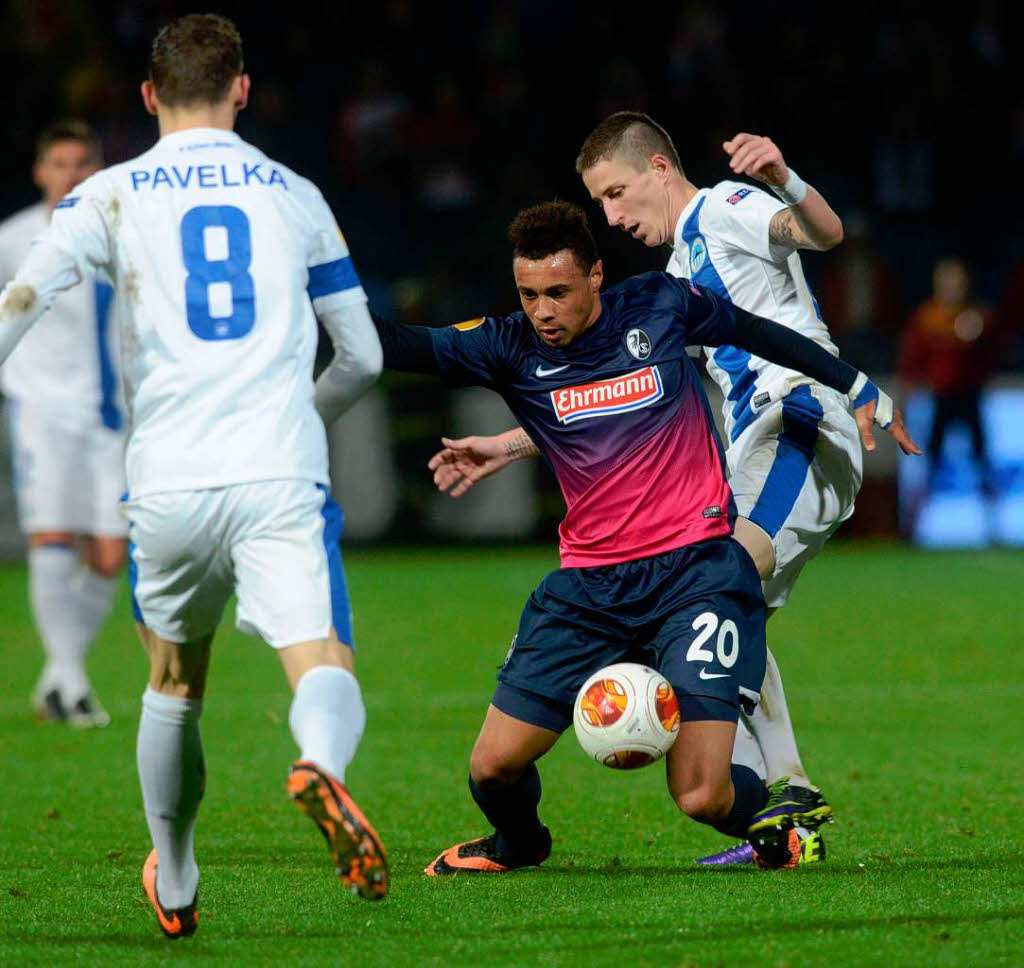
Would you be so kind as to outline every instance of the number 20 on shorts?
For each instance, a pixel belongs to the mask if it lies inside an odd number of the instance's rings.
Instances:
[[[692,628],[699,633],[688,649],[686,657],[687,661],[706,663],[715,661],[716,653],[718,662],[725,668],[731,668],[735,663],[739,654],[739,638],[737,626],[730,618],[720,622],[717,615],[711,612],[703,612],[693,621]],[[716,633],[715,652],[705,646]]]

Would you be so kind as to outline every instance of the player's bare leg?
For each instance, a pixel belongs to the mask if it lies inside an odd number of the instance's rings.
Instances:
[[[127,541],[121,537],[106,535],[89,535],[82,540],[82,558],[88,569],[95,574],[110,579],[118,578],[127,560]]]
[[[752,558],[760,576],[763,581],[771,578],[774,572],[776,561],[775,553],[770,536],[760,527],[742,516],[738,516],[735,521],[733,537],[745,548]]]
[[[535,761],[545,754],[559,740],[558,732],[517,719],[491,704],[471,755],[469,784],[474,800],[495,829],[492,835],[454,845],[443,852],[424,870],[430,876],[464,873],[502,873],[521,867],[537,865],[547,858],[551,845],[550,833],[540,821],[537,812],[540,795],[540,780]]]
[[[173,939],[194,933],[198,922],[197,895],[199,873],[193,853],[193,832],[205,786],[205,765],[199,726],[213,634],[185,643],[171,643],[139,623],[139,634],[150,660],[150,677],[143,699],[137,746],[137,762],[147,821],[154,847],[143,870],[143,884],[164,933]]]
[[[680,809],[692,819],[735,837],[745,837],[750,820],[767,800],[767,792],[759,777],[747,767],[732,763],[732,754],[735,741],[736,724],[728,721],[704,720],[681,723],[678,738],[666,757],[666,770],[669,793]]]
[[[37,717],[51,721],[65,721],[77,727],[106,726],[110,718],[93,695],[86,671],[85,660],[93,640],[109,614],[116,589],[116,582],[126,557],[126,541],[116,537],[83,537],[64,531],[33,532],[29,537],[29,575],[32,610],[48,659],[33,696]]]
[[[771,793],[754,771],[731,761],[736,729],[734,722],[708,720],[681,723],[678,737],[667,757],[666,767],[669,792],[681,810],[693,819],[732,837],[747,838],[751,828],[772,804]],[[753,843],[761,866],[776,868],[794,866],[800,861],[800,843],[790,821],[780,835],[764,845]],[[780,809],[780,822],[793,819],[784,817]]]
[[[294,696],[288,720],[294,737],[301,750],[300,758],[293,763],[286,782],[287,791],[299,808],[316,823],[326,841],[338,876],[350,891],[370,900],[382,898],[388,890],[387,858],[380,839],[345,787],[345,771],[354,756],[365,725],[365,710],[358,682],[354,675],[354,654],[350,646],[339,641],[332,629],[328,638],[293,644],[278,651]]]

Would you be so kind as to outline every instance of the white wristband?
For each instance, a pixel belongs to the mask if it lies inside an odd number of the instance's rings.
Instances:
[[[788,179],[782,186],[771,186],[775,194],[789,206],[794,206],[800,204],[806,196],[808,187],[792,167],[788,167]]]

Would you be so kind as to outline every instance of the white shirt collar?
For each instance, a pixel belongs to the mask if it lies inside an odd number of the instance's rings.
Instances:
[[[186,144],[193,141],[228,142],[235,144],[241,140],[236,132],[225,129],[213,127],[191,127],[164,135],[158,142],[161,146],[173,146],[177,144]]]

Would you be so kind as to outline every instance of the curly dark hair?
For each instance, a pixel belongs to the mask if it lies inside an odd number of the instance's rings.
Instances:
[[[149,60],[148,75],[161,102],[168,106],[187,106],[218,103],[226,96],[233,80],[243,73],[244,67],[241,35],[232,20],[216,14],[189,14],[174,20],[161,29],[154,39]]]
[[[556,200],[535,205],[520,211],[508,226],[508,237],[513,247],[514,256],[533,260],[540,259],[566,249],[570,250],[581,269],[587,273],[599,259],[597,247],[587,225],[586,215],[582,209],[570,203]]]

